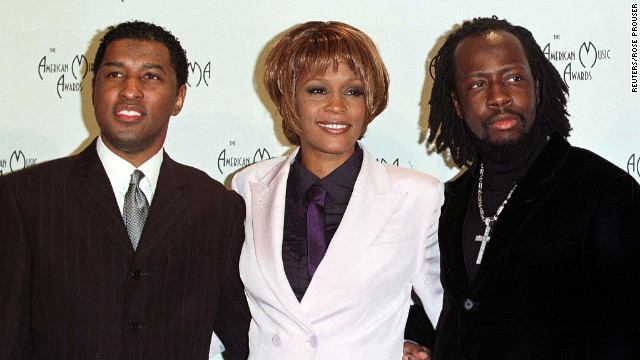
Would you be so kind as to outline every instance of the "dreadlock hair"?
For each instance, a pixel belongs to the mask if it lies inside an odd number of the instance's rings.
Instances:
[[[170,61],[176,74],[177,82],[177,90],[188,81],[188,62],[186,52],[182,47],[178,39],[170,32],[164,28],[151,23],[140,21],[130,21],[121,23],[115,26],[109,27],[107,32],[102,38],[95,56],[93,70],[94,76],[93,80],[94,82],[107,47],[112,41],[123,39],[129,39],[158,42],[166,46],[169,51]]]
[[[448,149],[455,164],[460,168],[471,165],[477,158],[477,150],[473,144],[465,122],[457,116],[451,95],[456,90],[455,73],[455,50],[461,41],[469,37],[483,36],[495,31],[503,31],[514,35],[522,45],[534,79],[538,81],[540,101],[536,110],[536,121],[542,121],[542,125],[549,131],[554,130],[566,138],[571,130],[566,109],[568,89],[557,70],[545,56],[530,31],[520,26],[515,26],[505,20],[500,20],[494,15],[492,18],[476,18],[471,21],[465,21],[460,28],[448,36],[444,44],[437,54],[434,60],[435,70],[435,77],[430,99],[429,130],[428,142],[434,143],[437,152],[440,153]]]

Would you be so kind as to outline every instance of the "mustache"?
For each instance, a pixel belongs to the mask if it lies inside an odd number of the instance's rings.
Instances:
[[[487,116],[483,119],[481,124],[484,129],[488,129],[491,123],[493,123],[495,118],[501,115],[506,113],[517,116],[518,120],[522,123],[523,126],[526,125],[527,120],[525,116],[522,112],[515,111],[511,109],[501,109],[495,111],[491,114]]]

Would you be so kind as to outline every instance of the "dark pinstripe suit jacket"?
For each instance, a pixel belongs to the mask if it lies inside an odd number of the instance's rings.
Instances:
[[[247,334],[250,317],[238,271],[238,260],[243,240],[244,203],[239,195],[226,189],[201,171],[176,163],[165,154],[150,211],[136,253],[130,242],[108,178],[97,155],[94,142],[79,155],[52,161],[0,178],[0,359],[206,359],[213,330],[226,346],[225,359],[244,358],[247,354]]]

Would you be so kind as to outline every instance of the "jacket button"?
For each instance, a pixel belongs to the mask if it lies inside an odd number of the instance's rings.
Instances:
[[[316,348],[318,345],[318,339],[316,335],[312,335],[310,338],[309,343],[310,341],[310,345],[312,348]]]
[[[475,307],[475,303],[470,299],[466,299],[464,302],[463,307],[464,305],[464,309],[469,311],[473,309]]]
[[[139,280],[141,277],[142,273],[141,269],[133,269],[131,273],[131,277],[135,280]]]
[[[140,328],[141,327],[139,322],[134,322],[130,323],[130,328],[133,333],[137,332]]]
[[[272,340],[273,345],[276,346],[276,347],[281,345],[281,340],[279,336],[277,335],[273,335]]]

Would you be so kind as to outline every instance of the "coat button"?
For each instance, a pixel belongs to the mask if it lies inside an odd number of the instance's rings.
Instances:
[[[276,347],[281,345],[281,340],[279,336],[277,335],[273,335],[272,340],[273,345],[276,346]]]
[[[140,279],[142,274],[142,270],[140,269],[135,269],[131,271],[131,276],[134,280],[138,280]]]
[[[470,299],[466,299],[464,302],[463,307],[464,305],[464,309],[469,311],[473,309],[475,307],[475,303]]]
[[[309,343],[310,341],[310,345],[312,348],[316,348],[318,345],[318,339],[316,335],[312,335],[310,338]]]
[[[140,328],[141,327],[139,322],[134,322],[130,323],[130,328],[133,333],[137,332]]]

